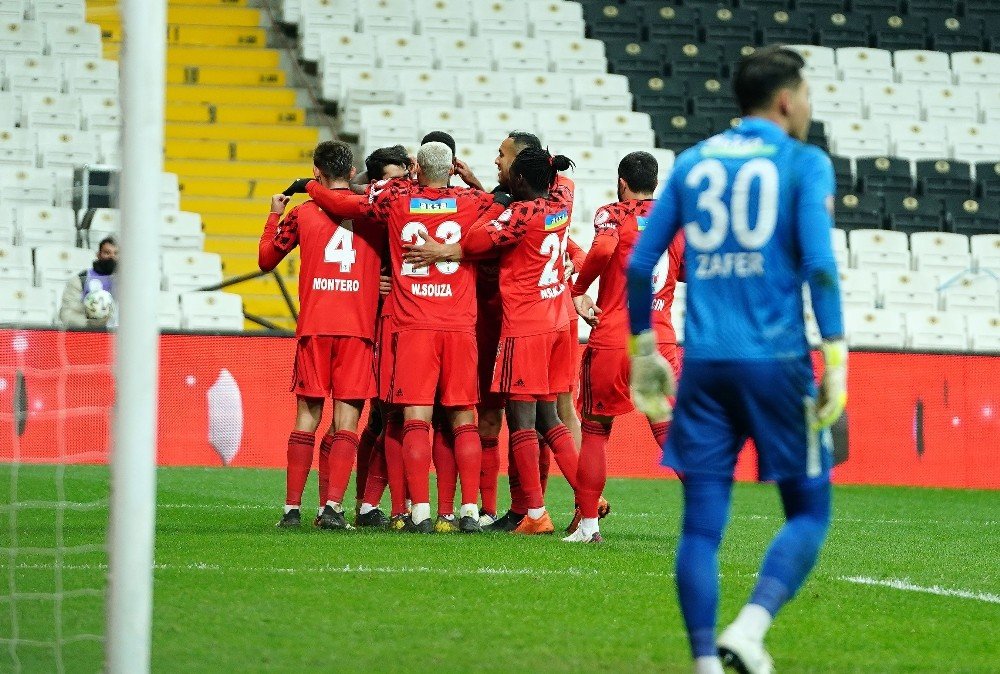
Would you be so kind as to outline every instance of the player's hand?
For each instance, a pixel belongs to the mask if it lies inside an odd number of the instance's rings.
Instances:
[[[422,232],[417,232],[418,243],[412,244],[403,244],[404,251],[403,260],[417,269],[427,267],[435,263],[461,259],[461,248],[456,244],[442,244],[431,238],[425,238]]]
[[[483,191],[483,186],[469,166],[464,162],[456,158],[454,161],[455,174],[468,186]]]
[[[385,275],[380,275],[379,280],[379,293],[381,297],[385,297],[391,292],[392,286],[391,280],[391,276]]]
[[[508,208],[514,200],[512,195],[497,188],[492,192],[494,200],[494,203],[498,203]]]
[[[270,212],[278,215],[282,215],[290,199],[290,197],[283,194],[276,194],[272,196]]]
[[[668,421],[672,418],[672,408],[667,398],[675,394],[675,384],[673,370],[657,349],[655,333],[651,330],[646,330],[638,335],[633,335],[629,342],[629,351],[631,358],[631,387],[632,397],[637,409],[654,423]]]
[[[579,316],[589,325],[593,328],[599,324],[599,320],[598,316],[603,312],[594,302],[592,298],[587,293],[573,298],[574,305]]]
[[[306,186],[314,178],[301,178],[296,180],[287,188],[283,192],[284,195],[290,197],[295,194],[302,194],[307,193]]]
[[[824,359],[824,371],[820,384],[816,410],[816,418],[814,422],[814,430],[818,430],[832,425],[840,418],[846,406],[847,398],[847,359],[848,353],[846,342],[842,339],[823,341],[821,348]]]
[[[564,278],[568,280],[576,273],[575,265],[574,264],[568,253],[564,253],[563,257],[564,273]]]

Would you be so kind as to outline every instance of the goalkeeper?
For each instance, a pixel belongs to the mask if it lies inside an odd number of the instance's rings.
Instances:
[[[831,507],[830,469],[832,464],[829,426],[842,414],[846,401],[846,359],[837,271],[831,245],[834,178],[831,161],[818,147],[805,144],[811,113],[801,56],[785,48],[762,48],[739,62],[732,85],[744,118],[741,124],[682,153],[638,242],[628,270],[632,366],[631,384],[636,406],[650,417],[665,417],[673,382],[671,370],[659,354],[650,327],[651,275],[660,256],[682,226],[686,237],[687,313],[682,378],[663,461],[683,476],[684,513],[676,560],[677,590],[697,672],[722,672],[722,663],[750,673],[772,672],[772,662],[763,645],[764,636],[778,610],[793,597],[813,567],[828,531]],[[765,555],[754,591],[734,622],[716,638],[715,632],[719,590],[718,550],[727,521],[736,456],[748,437],[756,444],[760,480],[776,481],[787,519]],[[818,396],[803,321],[802,283],[808,283],[823,342],[824,372]]]

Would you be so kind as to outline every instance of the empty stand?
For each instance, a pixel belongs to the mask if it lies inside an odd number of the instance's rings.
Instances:
[[[216,291],[212,292],[185,292],[180,295],[181,324],[183,328],[190,330],[223,331],[238,331],[243,329],[243,301],[239,295],[223,292]]]

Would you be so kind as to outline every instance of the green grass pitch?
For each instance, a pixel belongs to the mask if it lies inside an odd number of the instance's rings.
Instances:
[[[554,537],[417,535],[382,532],[327,533],[305,526],[299,531],[275,531],[283,490],[283,473],[271,470],[173,468],[159,470],[152,667],[158,672],[687,672],[691,669],[671,577],[680,511],[680,487],[675,481],[611,480],[606,491],[615,511],[601,526],[607,541],[603,546],[571,546]],[[1000,507],[997,493],[893,488],[838,487],[835,492],[835,523],[817,569],[796,600],[781,615],[767,640],[779,672],[995,672],[1000,665]],[[17,502],[53,500],[59,492],[56,468],[20,466],[13,481],[9,465],[0,467],[0,548],[0,639],[9,640],[16,620],[19,647],[0,641],[0,672],[15,670],[15,653],[23,672],[53,672],[58,666],[52,649],[30,644],[63,636],[62,665],[68,672],[95,672],[101,668],[101,643],[74,635],[104,633],[102,597],[76,590],[105,587],[106,557],[100,550],[64,555],[61,579],[64,595],[58,604],[50,595],[56,586],[55,556],[44,551],[58,543],[55,511],[40,504],[11,510],[11,490],[16,482]],[[749,593],[763,551],[782,519],[775,489],[766,485],[739,485],[721,561],[723,590],[720,623],[731,620]],[[65,508],[62,546],[100,544],[105,536],[107,508]],[[69,467],[63,480],[66,501],[80,503],[106,498],[109,475],[104,467]],[[561,478],[554,478],[549,500],[558,525],[567,521],[571,493]],[[856,582],[858,577],[901,584],[905,589]],[[316,476],[307,485],[307,512],[312,512]]]

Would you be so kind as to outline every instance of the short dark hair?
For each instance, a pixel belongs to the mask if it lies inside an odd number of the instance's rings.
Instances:
[[[453,159],[456,155],[456,144],[452,135],[442,131],[433,131],[426,134],[421,141],[421,145],[431,142],[439,142],[448,146],[452,153]]]
[[[798,87],[803,79],[801,71],[805,64],[803,57],[793,50],[780,46],[769,46],[742,57],[737,64],[733,79],[733,93],[743,115],[748,114],[766,107],[780,89]]]
[[[518,153],[510,168],[512,174],[520,175],[536,193],[547,190],[553,186],[556,180],[558,172],[567,170],[576,165],[570,159],[562,155],[552,156],[547,149],[532,147],[526,147]]]
[[[372,152],[365,160],[365,165],[369,180],[380,180],[384,178],[385,167],[391,165],[399,166],[404,169],[408,169],[410,165],[410,160],[409,155],[405,147],[401,145],[379,148]]]
[[[536,135],[529,132],[516,130],[509,132],[508,137],[514,141],[515,148],[519,152],[526,148],[530,148],[541,149],[542,147],[540,140]]]
[[[648,152],[638,151],[627,154],[620,162],[618,168],[618,175],[626,184],[632,192],[650,194],[656,190],[657,185],[658,163],[655,157]]]
[[[313,154],[313,162],[322,175],[331,180],[339,179],[346,180],[350,178],[350,174],[353,167],[353,153],[349,144],[336,140],[322,142],[317,145]]]
[[[114,236],[105,236],[99,243],[97,250],[99,251],[106,245],[112,245],[118,248],[118,242]]]

